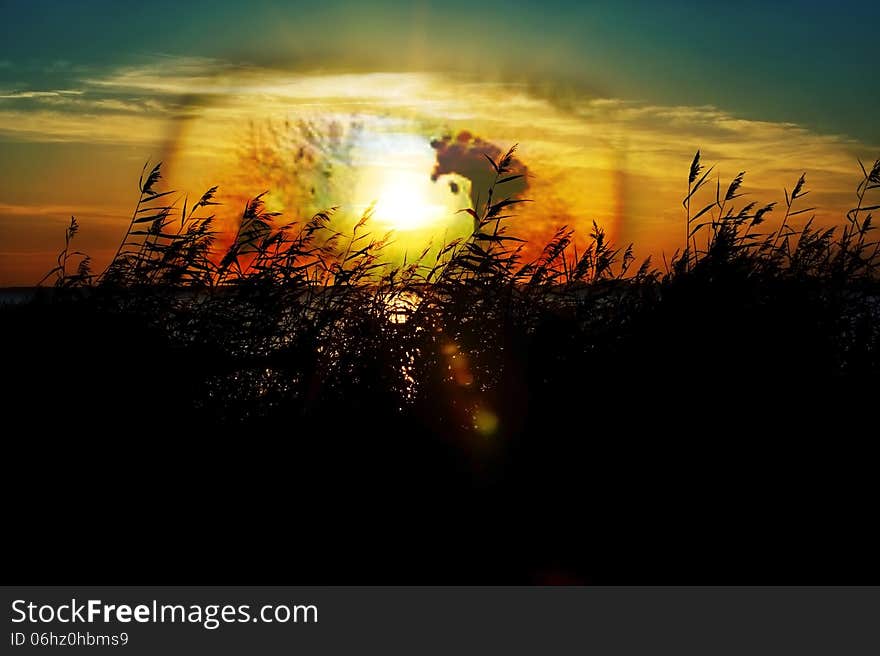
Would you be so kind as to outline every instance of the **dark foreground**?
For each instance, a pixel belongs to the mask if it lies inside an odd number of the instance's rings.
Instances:
[[[208,340],[183,345],[151,324],[150,312],[109,310],[96,301],[38,303],[3,308],[7,423],[22,427],[5,435],[10,560],[16,580],[127,582],[442,583],[586,582],[599,583],[862,583],[879,581],[872,524],[876,503],[877,316],[846,317],[817,290],[794,283],[760,291],[682,281],[635,311],[612,310],[594,322],[575,309],[545,313],[528,328],[516,321],[458,336],[459,352],[475,353],[461,381],[447,375],[451,347],[442,342],[414,372],[418,385],[403,385],[398,360],[410,335],[395,335],[397,324],[361,325],[357,353],[338,352],[336,368],[312,361],[294,346],[263,356],[226,354]],[[472,413],[475,406],[490,407],[497,425],[485,427]]]

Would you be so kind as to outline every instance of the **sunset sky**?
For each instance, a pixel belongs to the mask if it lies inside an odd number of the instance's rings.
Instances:
[[[670,253],[681,244],[681,204],[689,163],[698,147],[725,181],[746,169],[746,189],[758,200],[778,200],[804,170],[819,221],[832,222],[849,206],[859,172],[857,158],[873,161],[880,153],[875,35],[880,7],[863,3],[774,2],[710,3],[680,2],[273,2],[265,1],[169,2],[0,0],[0,285],[33,285],[51,266],[71,214],[81,221],[80,245],[101,266],[115,249],[137,196],[136,181],[146,159],[165,161],[167,186],[196,196],[215,183],[220,186],[220,218],[231,222],[248,197],[269,190],[270,206],[292,219],[334,205],[342,228],[373,203],[379,229],[394,229],[400,253],[467,231],[466,216],[455,211],[471,204],[485,182],[474,164],[483,151],[497,152],[519,142],[518,162],[528,173],[527,188],[512,190],[536,201],[523,211],[517,233],[538,241],[566,223],[585,236],[593,219],[606,226],[617,242],[635,242],[639,255]]]

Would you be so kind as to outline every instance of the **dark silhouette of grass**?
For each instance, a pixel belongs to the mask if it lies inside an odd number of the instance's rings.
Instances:
[[[878,583],[869,518],[873,505],[872,437],[880,358],[878,242],[872,238],[873,195],[880,186],[880,161],[863,168],[854,206],[839,229],[813,227],[803,175],[786,195],[779,227],[764,232],[775,206],[741,202],[744,173],[712,194],[699,152],[692,162],[684,204],[687,244],[658,270],[647,261],[636,267],[631,248],[615,248],[594,223],[587,248],[577,251],[571,228],[561,227],[536,259],[528,260],[507,219],[522,200],[505,197],[514,149],[489,164],[496,174],[469,236],[389,268],[382,256],[394,235],[373,236],[367,213],[348,235],[333,230],[332,209],[303,222],[285,223],[256,197],[247,203],[230,246],[218,254],[211,212],[216,186],[192,204],[158,188],[161,167],[145,168],[132,221],[114,260],[96,280],[82,266],[71,276],[66,263],[76,224],[68,232],[52,289],[29,304],[1,309],[9,357],[10,407],[29,419],[41,458],[31,480],[81,485],[83,514],[66,514],[67,521],[84,521],[93,537],[119,541],[136,559],[202,578],[221,566],[270,582],[534,582],[558,580],[622,583]],[[84,546],[76,551],[81,567],[106,573],[106,563]],[[146,494],[135,518],[124,497]],[[109,518],[120,511],[131,517],[122,526]]]

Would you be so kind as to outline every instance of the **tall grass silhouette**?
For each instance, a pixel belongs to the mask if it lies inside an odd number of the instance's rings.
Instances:
[[[813,227],[812,208],[801,205],[808,192],[803,174],[784,195],[784,214],[774,229],[763,231],[777,204],[739,203],[746,175],[742,171],[723,190],[720,180],[708,190],[712,167],[704,168],[698,151],[689,169],[684,207],[687,241],[660,272],[647,260],[634,270],[632,245],[622,250],[608,243],[603,229],[594,222],[586,247],[578,251],[574,230],[561,225],[536,259],[524,261],[524,241],[511,232],[508,222],[517,205],[531,200],[506,197],[505,185],[523,176],[510,173],[515,147],[497,160],[485,157],[495,176],[479,209],[468,209],[475,223],[471,237],[447,242],[429,259],[430,247],[392,267],[383,255],[394,234],[371,234],[369,209],[346,235],[333,229],[333,207],[305,221],[284,221],[279,213],[265,211],[263,192],[246,203],[228,247],[218,252],[214,225],[215,185],[193,203],[171,190],[159,191],[161,164],[145,167],[138,184],[139,195],[128,228],[111,263],[95,280],[86,257],[75,272],[69,272],[70,245],[78,226],[73,218],[57,266],[48,274],[59,288],[89,287],[92,303],[144,313],[167,335],[216,348],[223,357],[272,360],[283,353],[309,354],[286,363],[303,370],[284,378],[284,402],[269,394],[274,403],[307,411],[317,389],[343,399],[362,366],[378,368],[387,402],[394,406],[414,402],[449,348],[468,361],[467,386],[490,393],[505,375],[511,331],[528,335],[551,316],[588,322],[576,331],[589,339],[595,317],[622,323],[632,322],[679,288],[705,286],[754,294],[754,302],[774,287],[790,283],[821,288],[822,298],[866,304],[845,314],[850,318],[876,315],[875,296],[856,290],[877,285],[878,242],[871,238],[873,211],[868,195],[878,187],[880,161],[862,169],[855,207],[847,213],[842,229]],[[205,382],[215,395],[253,397],[235,372],[229,391],[219,377]],[[249,382],[261,393],[273,387],[271,373]],[[465,429],[479,411],[474,400],[458,428]],[[836,345],[841,368],[850,363],[843,355],[853,344]]]

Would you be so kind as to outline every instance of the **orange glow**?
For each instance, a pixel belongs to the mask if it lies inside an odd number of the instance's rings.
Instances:
[[[582,249],[594,219],[620,248],[633,241],[637,258],[653,255],[655,264],[681,246],[682,199],[687,166],[697,148],[702,148],[705,161],[716,163],[722,185],[740,170],[748,171],[745,188],[758,203],[779,200],[801,173],[792,163],[805,163],[819,224],[839,223],[850,204],[859,155],[866,158],[872,150],[845,138],[814,134],[796,126],[740,119],[713,108],[655,107],[609,99],[582,98],[558,104],[521,86],[423,73],[369,73],[338,75],[308,75],[248,69],[226,73],[224,79],[142,77],[107,80],[105,85],[138,83],[145,93],[190,93],[203,100],[186,106],[173,121],[147,112],[125,121],[90,122],[48,111],[21,117],[0,116],[0,120],[28,134],[51,134],[53,139],[83,142],[126,144],[99,156],[57,161],[41,180],[13,168],[0,177],[0,229],[4,250],[0,272],[1,284],[29,284],[47,269],[70,213],[81,219],[80,247],[92,255],[96,268],[104,265],[122,234],[134,203],[133,184],[145,158],[164,159],[167,186],[195,198],[210,186],[219,185],[216,225],[224,231],[217,244],[227,241],[248,199],[267,190],[267,209],[283,213],[282,221],[303,220],[315,212],[338,206],[332,227],[345,234],[371,203],[376,203],[371,227],[378,233],[394,230],[389,258],[399,260],[471,232],[472,219],[457,211],[487,197],[489,163],[476,174],[466,166],[431,178],[436,163],[431,139],[464,133],[502,151],[519,142],[517,157],[528,169],[527,185],[519,194],[536,202],[516,206],[510,232],[530,241],[524,255],[533,258],[561,224],[576,229],[575,242]],[[509,192],[501,185],[495,198]]]

